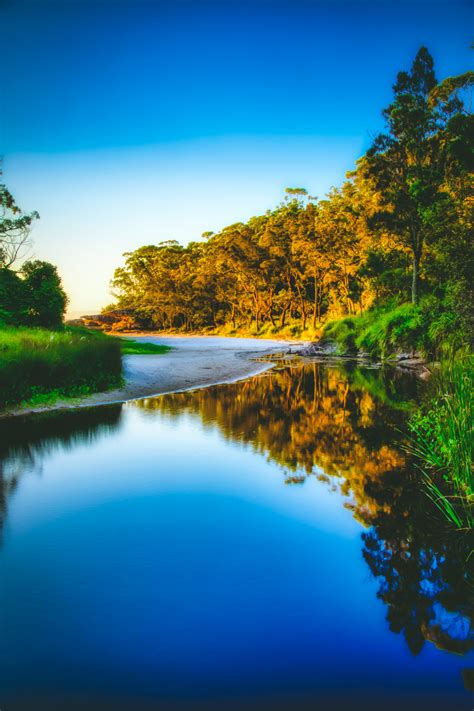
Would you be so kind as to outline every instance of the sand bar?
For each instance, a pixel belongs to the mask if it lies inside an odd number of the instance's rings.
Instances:
[[[67,409],[117,403],[168,393],[198,388],[223,383],[233,382],[262,372],[272,367],[274,363],[255,360],[271,354],[287,353],[291,346],[294,351],[298,344],[294,341],[204,336],[189,337],[146,335],[132,335],[137,340],[172,346],[172,350],[162,355],[124,355],[124,370],[125,384],[122,388],[94,394],[80,399],[68,400],[59,400],[51,405],[17,409],[12,409],[2,415],[15,415],[60,409]]]

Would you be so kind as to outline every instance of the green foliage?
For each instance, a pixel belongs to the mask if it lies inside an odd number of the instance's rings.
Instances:
[[[26,262],[18,273],[6,267],[0,268],[0,317],[3,323],[16,326],[21,325],[50,328],[59,328],[62,324],[64,312],[68,301],[67,297],[62,287],[62,283],[55,266],[47,262],[35,260]]]
[[[347,317],[339,320],[328,322],[323,329],[322,341],[334,340],[338,347],[338,355],[352,353],[356,351],[356,343],[355,339],[357,334],[357,325],[365,317],[360,317],[355,319],[351,317]]]
[[[437,506],[457,528],[474,528],[473,420],[472,405],[474,393],[474,357],[466,356],[444,364],[433,384],[434,392],[421,410],[414,415],[409,424],[412,436],[409,451],[414,455],[427,484],[429,494]]]
[[[128,339],[120,339],[122,355],[159,355],[164,354],[172,350],[170,346],[156,344],[154,343],[150,343]]]
[[[4,267],[0,269],[0,318],[4,324],[15,325],[24,323],[26,319],[26,292],[24,282],[15,272],[10,269]]]
[[[399,73],[393,88],[393,100],[383,112],[387,131],[378,137],[340,188],[334,188],[320,201],[300,187],[287,188],[284,201],[273,210],[223,228],[220,232],[204,232],[204,241],[182,246],[174,241],[145,246],[125,255],[125,266],[116,270],[112,284],[120,307],[130,309],[153,329],[259,335],[282,334],[317,338],[327,320],[345,317],[337,326],[328,326],[343,351],[363,349],[384,358],[396,349],[416,349],[435,356],[472,343],[474,330],[469,284],[474,270],[474,213],[472,195],[473,118],[462,98],[474,80],[471,72],[436,83],[433,59],[424,46],[417,53],[410,69]],[[411,297],[415,309],[404,304]]]
[[[377,312],[374,319],[370,319],[370,311],[365,316],[365,322],[359,330],[356,340],[357,347],[372,354],[386,358],[397,349],[412,351],[417,350],[420,344],[420,338],[422,337],[423,327],[419,309],[412,304],[404,304],[392,310],[381,310]]]
[[[121,357],[121,345],[119,340],[99,333],[91,333],[85,329],[67,328],[62,331],[49,331],[44,329],[6,328],[0,330],[0,407],[53,393],[63,396],[73,396],[106,389],[120,385],[122,372]]]
[[[358,316],[331,322],[326,325],[323,330],[323,340],[333,340],[337,343],[339,354],[363,351],[374,357],[387,358],[398,349],[413,351],[419,349],[423,338],[423,324],[419,308],[412,304],[403,304],[394,308],[387,307],[370,310]]]
[[[460,306],[459,301],[464,293],[461,284],[454,284],[447,291],[447,295],[444,300],[431,295],[422,298],[418,305],[408,303],[397,305],[391,302],[373,308],[358,316],[345,318],[327,323],[323,329],[323,340],[332,340],[336,342],[340,354],[355,353],[362,351],[376,358],[386,359],[400,351],[419,354],[432,359],[452,355],[462,348],[470,346],[473,332],[471,320],[473,315],[465,301]]]
[[[48,328],[58,328],[62,323],[68,299],[62,287],[61,280],[55,266],[47,262],[36,260],[26,262],[21,269],[25,292],[25,300],[27,307],[27,321],[30,325]]]

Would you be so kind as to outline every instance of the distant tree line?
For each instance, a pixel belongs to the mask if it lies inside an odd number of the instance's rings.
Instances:
[[[438,314],[437,328],[470,331],[471,280],[473,264],[472,236],[474,199],[473,186],[474,126],[467,99],[474,82],[473,71],[437,83],[432,58],[426,48],[419,49],[410,71],[398,73],[392,102],[383,112],[387,132],[378,136],[340,188],[333,188],[325,199],[310,197],[304,188],[289,188],[283,202],[271,211],[213,233],[204,233],[203,240],[184,246],[172,241],[142,247],[125,255],[125,265],[115,271],[112,286],[120,308],[130,308],[153,328],[193,330],[227,328],[276,331],[292,328],[294,332],[317,328],[327,319],[356,314],[383,303],[411,302],[418,308]]]

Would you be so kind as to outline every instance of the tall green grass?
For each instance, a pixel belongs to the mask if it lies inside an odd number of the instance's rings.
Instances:
[[[449,357],[454,353],[470,344],[472,340],[472,330],[466,320],[457,313],[450,304],[432,296],[426,296],[416,305],[409,303],[399,304],[391,302],[372,308],[358,316],[352,316],[329,322],[323,327],[322,340],[335,340],[340,353],[363,351],[375,357],[385,359],[399,351],[418,352],[432,359],[441,359]]]
[[[323,339],[330,339],[336,341],[340,353],[363,351],[378,357],[386,358],[397,350],[413,350],[422,347],[423,331],[423,320],[419,308],[411,304],[403,304],[393,308],[372,309],[358,316],[348,317],[335,321],[330,322],[323,328]]]
[[[0,407],[46,396],[75,396],[108,389],[121,384],[122,370],[120,340],[81,328],[66,328],[60,331],[50,331],[45,329],[13,328],[0,328]]]
[[[120,338],[122,355],[162,355],[173,349],[170,346],[143,341],[137,341],[133,339],[125,338]]]
[[[458,529],[472,529],[474,525],[474,510],[473,433],[472,402],[474,391],[474,356],[466,355],[443,365],[433,384],[434,392],[429,402],[414,415],[409,424],[411,439],[408,449],[414,456],[425,480],[430,497],[451,523]]]

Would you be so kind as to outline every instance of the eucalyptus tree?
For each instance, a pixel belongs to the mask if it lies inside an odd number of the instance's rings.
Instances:
[[[417,303],[419,296],[419,278],[422,255],[432,225],[433,207],[442,197],[440,190],[443,177],[440,169],[438,145],[436,139],[442,120],[440,114],[430,101],[430,94],[437,85],[432,57],[426,48],[422,47],[418,52],[409,71],[400,71],[393,87],[394,100],[383,112],[388,132],[377,137],[367,154],[366,166],[367,174],[373,179],[375,187],[380,193],[382,210],[374,216],[373,225],[390,230],[396,235],[404,247],[410,251],[412,259],[412,302]]]
[[[0,183],[0,267],[7,268],[11,267],[20,260],[25,258],[30,246],[30,232],[33,221],[40,218],[38,212],[25,213],[20,209],[11,193],[4,183]],[[2,175],[1,162],[0,164],[0,176]]]

